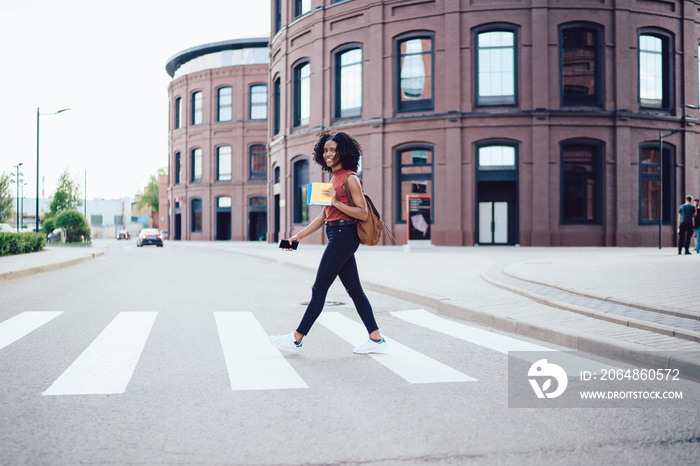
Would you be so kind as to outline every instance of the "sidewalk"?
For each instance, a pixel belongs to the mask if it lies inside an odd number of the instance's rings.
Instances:
[[[700,381],[700,304],[696,295],[697,272],[700,268],[700,255],[678,256],[676,249],[625,248],[434,247],[407,251],[402,247],[362,247],[357,254],[361,278],[366,289],[392,295],[428,307],[455,318],[568,347],[637,364],[649,369],[676,367],[687,377]],[[253,256],[315,273],[324,247],[304,244],[296,252],[285,252],[268,243],[228,242],[169,242],[165,248],[205,248]],[[51,248],[46,252],[0,259],[0,280],[36,273],[62,262],[89,260],[88,253],[102,254],[112,240],[97,240],[91,251]]]

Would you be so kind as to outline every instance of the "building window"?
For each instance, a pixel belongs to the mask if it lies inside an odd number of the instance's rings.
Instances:
[[[232,121],[232,87],[222,87],[217,90],[217,121],[221,122],[226,121]]]
[[[191,175],[190,182],[201,182],[202,178],[202,148],[196,148],[191,151]]]
[[[356,117],[361,115],[362,111],[362,94],[363,90],[362,81],[362,48],[354,48],[349,50],[344,50],[336,54],[335,59],[335,117],[339,118]]]
[[[671,41],[668,36],[655,33],[642,33],[639,37],[639,98],[641,107],[671,109],[671,68]]]
[[[299,160],[293,164],[293,172],[294,176],[293,181],[293,220],[294,224],[309,223],[309,209],[307,203],[307,185],[309,182],[309,165],[307,160]]]
[[[191,100],[192,98],[191,119],[191,125],[198,125],[202,124],[203,120],[203,94],[200,90],[196,92],[192,93]]]
[[[477,54],[476,53],[477,105],[516,105],[516,53],[515,49],[516,39],[516,32],[512,30],[483,30],[476,33]]]
[[[433,110],[433,42],[432,37],[414,37],[408,39],[404,39],[397,42],[397,56],[398,60],[397,67],[397,109],[399,111]]]
[[[182,166],[181,155],[180,151],[175,153],[175,157],[174,178],[175,176],[174,182],[175,184],[179,184],[181,183],[182,175]]]
[[[182,124],[181,120],[182,116],[182,98],[178,96],[175,100],[174,117],[174,129],[180,129]]]
[[[232,177],[232,150],[231,146],[221,146],[217,148],[217,181],[231,181]]]
[[[310,64],[306,62],[295,67],[293,72],[294,80],[293,84],[294,88],[294,100],[293,107],[294,111],[293,124],[294,127],[306,126],[309,124],[311,100],[310,99],[311,88],[310,69]]]
[[[254,144],[250,146],[250,180],[267,180],[267,154],[266,145],[260,144]]]
[[[601,223],[602,197],[602,170],[601,166],[602,148],[599,144],[580,142],[562,143],[561,162],[561,222],[567,224],[582,224]]]
[[[281,28],[281,0],[274,0],[274,33],[276,34]]]
[[[202,200],[197,198],[191,200],[191,232],[202,232]]]
[[[267,106],[268,100],[267,89],[267,85],[261,84],[258,84],[250,86],[250,120],[267,120]]]
[[[601,65],[600,30],[596,28],[575,26],[577,27],[565,27],[561,29],[560,39],[561,81],[561,93],[562,105],[588,105],[595,106],[601,104]]]
[[[295,18],[309,12],[311,9],[311,0],[294,0],[294,16]]]
[[[663,164],[659,163],[659,145],[650,145],[640,147],[640,183],[639,216],[641,224],[659,224],[659,205],[663,200],[662,219],[663,224],[670,224],[674,204],[672,180],[673,180],[672,165],[673,151],[668,146],[664,146],[663,155]],[[663,196],[659,197],[662,191]]]
[[[477,154],[478,159],[477,161],[479,170],[516,170],[516,147],[509,145],[485,145],[479,147]]]
[[[275,135],[279,134],[280,130],[281,120],[281,82],[279,77],[274,80],[273,87],[273,97],[274,101],[273,118],[273,134]]]
[[[397,222],[402,223],[406,223],[406,196],[410,194],[424,194],[433,195],[433,148],[428,146],[413,146],[415,147],[402,148],[397,151],[397,191],[396,214]]]

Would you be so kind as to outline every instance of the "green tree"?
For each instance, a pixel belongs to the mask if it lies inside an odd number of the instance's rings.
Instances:
[[[3,172],[0,176],[0,223],[6,223],[10,221],[14,215],[12,192],[10,182],[11,176]]]
[[[158,179],[160,175],[164,174],[164,169],[159,169],[157,176],[153,175],[151,176],[143,194],[136,194],[136,205],[139,210],[145,207],[150,207],[155,214],[159,211],[159,181]]]
[[[55,223],[56,228],[63,228],[66,233],[66,240],[68,243],[85,241],[90,242],[91,230],[87,221],[81,213],[74,209],[63,210],[56,218]]]
[[[62,212],[69,209],[75,209],[83,204],[80,195],[80,185],[76,180],[72,179],[67,169],[60,175],[57,185],[56,192],[50,204],[49,212],[45,217],[55,217]]]

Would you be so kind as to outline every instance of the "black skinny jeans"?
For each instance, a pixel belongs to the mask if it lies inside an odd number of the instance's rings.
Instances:
[[[685,248],[685,252],[689,252],[690,241],[693,233],[693,224],[690,222],[682,222],[679,227],[678,252],[679,250],[679,254],[683,248]]]
[[[321,260],[314,285],[312,287],[312,297],[299,326],[296,331],[303,335],[307,335],[311,327],[322,312],[328,290],[338,276],[353,301],[357,311],[369,334],[378,329],[371,306],[361,286],[354,254],[359,246],[356,224],[330,227],[326,227],[326,233],[329,240]]]

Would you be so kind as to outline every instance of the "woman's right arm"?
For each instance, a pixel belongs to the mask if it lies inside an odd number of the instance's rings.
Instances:
[[[326,212],[325,206],[319,215],[308,225],[301,231],[290,238],[289,237],[289,241],[301,241],[301,239],[311,234],[321,228],[325,224]]]

